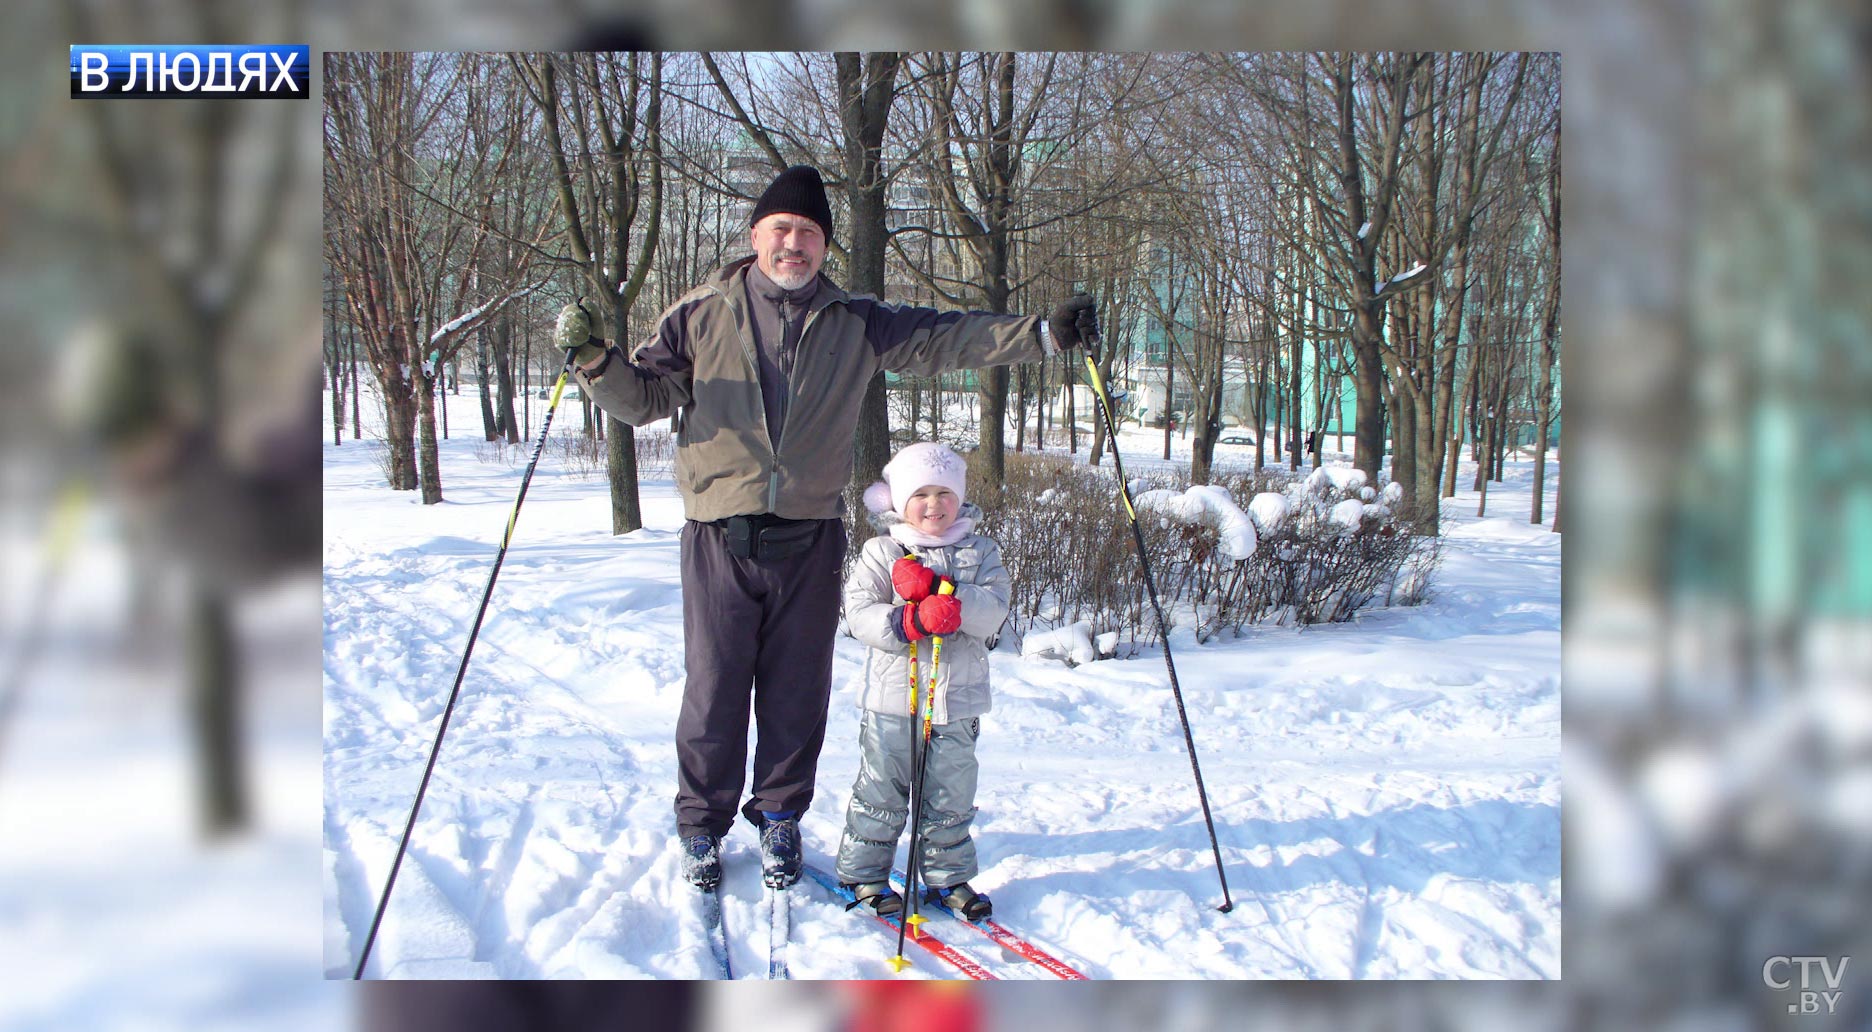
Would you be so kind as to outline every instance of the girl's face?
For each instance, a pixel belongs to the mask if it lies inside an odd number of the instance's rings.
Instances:
[[[958,514],[961,502],[955,493],[946,487],[931,485],[917,489],[905,502],[903,516],[908,525],[919,532],[935,535],[947,530],[952,526]]]

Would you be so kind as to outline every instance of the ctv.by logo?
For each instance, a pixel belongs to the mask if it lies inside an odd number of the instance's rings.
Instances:
[[[1842,993],[1838,988],[1851,957],[1841,956],[1835,969],[1831,958],[1814,956],[1773,956],[1764,963],[1762,973],[1764,984],[1772,989],[1787,990],[1795,987],[1797,980],[1800,992],[1795,1002],[1789,1003],[1787,1009],[1789,1014],[1821,1014],[1833,1014]],[[1813,988],[1816,966],[1825,988],[1824,992]],[[1790,968],[1798,968],[1798,980],[1788,978]]]

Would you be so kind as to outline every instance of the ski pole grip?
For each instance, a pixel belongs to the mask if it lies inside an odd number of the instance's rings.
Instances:
[[[947,578],[940,578],[940,582],[936,593],[943,595],[953,595],[955,590],[953,581]],[[934,635],[931,640],[935,653],[936,661],[939,661],[940,653],[940,646],[943,639],[942,635]],[[935,663],[933,662],[931,670],[932,686],[931,690],[934,691]]]

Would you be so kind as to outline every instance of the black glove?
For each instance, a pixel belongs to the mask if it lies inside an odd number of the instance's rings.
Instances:
[[[594,363],[606,354],[605,341],[593,335],[594,325],[591,312],[576,302],[564,306],[559,313],[555,333],[555,342],[560,349],[574,351],[573,359],[575,364],[582,367]]]
[[[1061,349],[1084,345],[1090,340],[1099,336],[1099,330],[1095,301],[1089,294],[1078,293],[1055,309],[1048,322],[1049,330],[1057,347]]]

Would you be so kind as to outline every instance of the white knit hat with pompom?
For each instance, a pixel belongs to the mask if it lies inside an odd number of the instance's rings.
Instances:
[[[875,484],[865,492],[865,503],[874,512],[881,511],[875,503],[887,497],[890,509],[901,514],[910,496],[921,488],[933,485],[947,488],[957,496],[958,502],[965,500],[967,470],[965,460],[944,444],[932,442],[923,442],[904,447],[883,469],[884,483]],[[888,493],[880,492],[878,488],[886,488]]]

